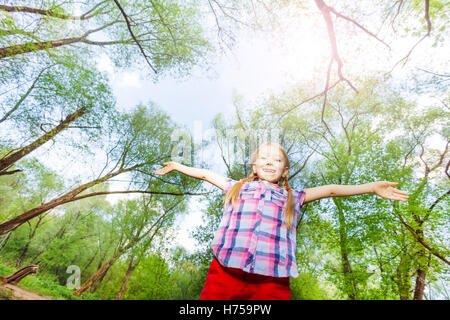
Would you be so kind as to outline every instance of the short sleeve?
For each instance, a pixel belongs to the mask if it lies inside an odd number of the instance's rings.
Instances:
[[[296,205],[298,212],[301,212],[302,207],[303,207],[305,196],[306,194],[304,189],[295,189],[297,190],[293,190],[295,202],[296,202]]]
[[[231,188],[234,184],[238,182],[239,181],[234,180],[230,178],[226,178],[226,185],[223,191],[226,194]]]

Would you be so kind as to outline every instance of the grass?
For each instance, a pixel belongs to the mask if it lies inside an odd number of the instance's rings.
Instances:
[[[25,290],[32,292],[36,294],[50,297],[54,300],[95,300],[99,299],[96,295],[90,294],[84,294],[80,297],[74,296],[73,291],[65,286],[60,285],[56,280],[49,277],[44,274],[32,274],[27,276],[18,283],[17,286]],[[13,268],[0,264],[0,276],[5,276],[13,273],[18,270]],[[11,293],[4,290],[0,290],[0,300],[6,300],[11,297]]]
[[[0,301],[3,300],[10,300],[12,297],[12,292],[8,290],[2,289],[0,286]]]

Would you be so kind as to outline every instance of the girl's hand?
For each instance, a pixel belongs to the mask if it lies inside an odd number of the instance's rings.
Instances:
[[[393,200],[405,201],[409,198],[406,191],[402,191],[392,187],[392,186],[397,185],[398,185],[398,182],[378,181],[380,182],[374,182],[373,191],[374,193],[383,198]]]
[[[173,161],[169,161],[171,162],[167,162],[163,163],[164,167],[160,169],[155,170],[154,173],[155,174],[160,175],[164,175],[174,170],[177,170],[177,167],[178,163]]]

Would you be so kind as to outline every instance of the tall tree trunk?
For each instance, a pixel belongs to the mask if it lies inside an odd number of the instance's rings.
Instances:
[[[136,266],[134,263],[134,256],[132,256],[129,263],[128,268],[126,272],[120,289],[115,298],[115,300],[120,300],[122,296],[126,290],[128,284],[129,278],[133,271],[135,270]]]
[[[344,290],[348,297],[353,300],[357,299],[357,288],[352,270],[350,261],[348,257],[349,253],[346,224],[343,210],[340,204],[340,199],[333,198],[334,201],[338,208],[339,220],[340,249],[341,251],[341,261],[343,269],[344,277]]]
[[[108,174],[101,178],[92,181],[80,186],[58,198],[52,200],[28,211],[12,219],[0,224],[0,235],[14,230],[21,225],[27,221],[43,213],[60,205],[73,201],[77,195],[89,188],[93,186],[101,183],[107,180],[112,177],[118,175],[126,170],[119,169],[119,170],[112,173]]]
[[[419,266],[417,269],[417,273],[414,291],[414,300],[422,300],[424,295],[424,291],[425,287],[426,273],[427,268],[425,260],[426,258],[426,253],[425,251],[422,247],[418,252],[418,262]],[[416,230],[416,232],[422,240],[423,238],[423,232],[420,228],[419,230]]]
[[[0,282],[12,284],[16,284],[22,280],[23,278],[32,273],[37,273],[39,266],[37,265],[31,265],[23,268],[10,275],[2,277],[0,277]]]
[[[9,240],[11,236],[12,232],[9,232],[5,239],[2,242],[2,244],[0,248],[0,251],[3,250]]]
[[[427,267],[426,262],[426,253],[423,247],[418,252],[418,260],[419,266],[417,270],[417,274],[414,292],[414,300],[422,300],[424,294],[426,274]],[[424,220],[420,217],[418,213],[413,210],[412,214],[417,225],[417,229],[415,231],[419,241],[424,242],[424,238],[423,227]]]
[[[94,293],[97,289],[100,284],[103,280],[107,273],[111,267],[113,263],[109,264],[108,264],[107,268],[105,268],[98,278],[94,281],[92,283],[90,289],[90,293]]]
[[[42,255],[45,251],[46,250],[43,250],[41,251],[36,255],[33,257],[31,262],[32,264],[36,264],[37,262],[38,257]]]
[[[126,252],[138,243],[151,232],[153,232],[149,238],[147,244],[151,243],[154,237],[162,226],[165,218],[167,218],[169,213],[179,204],[177,203],[166,211],[166,212],[159,216],[155,223],[142,234],[131,239],[126,245],[122,246],[118,245],[116,252],[112,258],[105,264],[96,271],[88,280],[83,283],[79,289],[74,292],[74,295],[78,296],[85,292],[92,287],[94,292],[97,287],[106,274],[109,269],[114,263],[118,259]]]
[[[426,271],[421,268],[420,267],[417,271],[416,283],[415,285],[414,296],[414,300],[421,300],[423,299],[425,284],[426,275]]]
[[[79,296],[89,290],[96,282],[98,287],[98,281],[102,279],[106,274],[110,268],[117,260],[123,253],[122,251],[119,251],[109,260],[103,265],[87,280],[73,293],[75,296]]]
[[[57,126],[30,144],[24,147],[12,154],[4,158],[0,159],[0,175],[4,172],[16,162],[36,149],[48,141],[61,132],[66,129],[69,124],[77,119],[81,116],[86,113],[88,107],[82,107],[73,113],[69,115]]]
[[[410,276],[411,260],[407,254],[402,253],[400,257],[400,261],[396,271],[397,275],[397,279],[394,278],[396,281],[400,298],[400,300],[410,300],[410,291],[411,285]]]
[[[44,215],[40,216],[36,224],[28,238],[27,242],[16,264],[16,268],[19,268],[23,261],[23,260],[25,257],[29,248],[29,246],[31,242],[35,235],[36,231],[44,217]]]
[[[22,12],[35,14],[52,17],[62,19],[82,20],[89,19],[85,15],[77,17],[78,16],[73,16],[61,14],[52,10],[46,10],[35,8],[23,6],[16,6],[0,5],[0,10],[3,10],[7,12]]]
[[[0,48],[0,59],[21,54],[37,51],[54,48],[74,43],[81,42],[86,39],[79,37],[77,38],[68,38],[64,39],[47,41],[30,43],[15,45],[7,47]]]
[[[156,279],[156,283],[154,283],[152,287],[153,287],[152,294],[150,297],[152,299],[157,299],[156,295],[158,290],[159,290],[160,281],[162,277],[163,267],[162,269],[161,263],[162,265],[161,260],[158,259],[158,262],[156,268],[157,269],[155,273],[157,275]]]
[[[98,249],[97,249],[93,256],[91,258],[88,262],[84,267],[82,271],[82,275],[85,272],[95,259],[99,251]]]

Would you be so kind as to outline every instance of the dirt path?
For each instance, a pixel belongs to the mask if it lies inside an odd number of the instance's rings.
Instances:
[[[51,297],[41,296],[37,294],[30,292],[16,286],[9,284],[2,284],[4,285],[0,285],[0,289],[2,289],[5,291],[7,291],[12,293],[12,295],[11,299],[14,300],[51,300]]]

